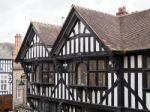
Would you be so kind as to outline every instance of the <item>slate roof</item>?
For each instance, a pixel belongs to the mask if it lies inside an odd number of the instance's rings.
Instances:
[[[132,51],[133,50],[149,49],[150,47],[150,9],[143,11],[129,14],[122,16],[115,16],[107,14],[94,10],[73,5],[73,7],[77,12],[85,21],[89,26],[95,33],[106,46],[111,50],[119,51],[122,50]]]
[[[47,45],[50,46],[52,46],[58,35],[60,31],[61,27],[62,26],[56,25],[48,24],[37,22],[31,22],[31,23],[33,26],[36,32],[39,36],[42,42]]]
[[[12,57],[13,55],[14,44],[10,43],[0,43],[0,59],[10,59],[14,58]]]

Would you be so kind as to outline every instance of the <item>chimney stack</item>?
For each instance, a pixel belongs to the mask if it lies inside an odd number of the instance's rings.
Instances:
[[[13,59],[15,60],[16,57],[18,53],[22,43],[22,38],[20,34],[16,34],[15,37],[15,47],[13,53]]]
[[[118,7],[118,12],[115,14],[118,16],[123,16],[129,13],[126,11],[126,7],[124,6],[119,8]]]

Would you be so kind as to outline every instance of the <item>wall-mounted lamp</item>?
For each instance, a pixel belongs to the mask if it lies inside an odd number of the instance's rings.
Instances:
[[[25,88],[26,90],[25,80],[22,79],[26,79],[26,74],[24,73],[20,75],[22,76],[20,77],[21,79],[19,85],[22,90],[22,92],[23,100],[22,98],[23,103],[22,101],[23,105],[27,103],[26,102],[25,97],[26,99],[25,94]]]
[[[113,61],[109,61],[109,67],[112,68],[114,67],[113,63],[111,62]]]
[[[68,65],[65,61],[63,64],[63,68],[66,70],[68,66]]]

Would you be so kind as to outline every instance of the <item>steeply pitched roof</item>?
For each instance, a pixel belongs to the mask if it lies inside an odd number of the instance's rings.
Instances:
[[[22,43],[21,47],[18,54],[16,58],[16,62],[18,59],[22,59],[26,52],[24,49],[30,44],[30,40],[33,38],[33,34],[32,36],[33,32],[34,32],[39,36],[40,40],[43,44],[45,44],[46,47],[51,47],[54,43],[54,42],[56,39],[58,35],[61,28],[61,26],[48,24],[43,23],[39,22],[31,22],[28,29],[24,39]],[[32,33],[30,33],[31,32],[32,30]]]
[[[10,43],[0,43],[0,59],[12,59],[13,58],[13,54],[14,44]]]
[[[117,17],[110,15],[102,13],[98,11],[93,10],[73,5],[73,7],[84,20],[90,27],[94,32],[100,39],[104,44],[112,49],[120,49],[121,42],[120,33],[119,19]]]
[[[150,9],[148,10],[143,11],[130,14],[123,16],[115,16],[107,14],[102,13],[98,11],[93,10],[73,5],[73,7],[75,10],[84,20],[95,33],[104,44],[111,50],[126,50],[133,51],[131,50],[149,49],[150,47]]]
[[[127,16],[120,17],[120,20],[121,24],[120,25],[121,27],[120,32],[121,30],[121,34],[123,49],[126,49],[128,51],[133,50],[150,49],[150,10],[146,10],[144,11],[135,13],[127,15]]]
[[[31,22],[31,23],[33,26],[36,32],[39,36],[42,42],[47,45],[52,46],[58,35],[60,31],[61,27],[61,26],[56,25],[48,24],[37,22]]]

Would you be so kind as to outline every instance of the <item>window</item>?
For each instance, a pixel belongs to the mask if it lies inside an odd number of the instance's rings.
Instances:
[[[40,77],[42,74],[41,69],[42,71],[41,67],[43,66],[39,65],[36,67],[36,81],[37,83],[41,82],[41,77]]]
[[[45,63],[43,65],[43,73],[42,77],[43,75],[42,79],[43,77],[43,82],[48,83],[54,83],[54,65],[53,64]]]
[[[16,80],[16,98],[21,98],[21,90],[19,84],[20,84],[20,80]]]
[[[87,68],[85,64],[84,63],[80,63],[82,64],[79,64],[77,71],[77,84],[80,85],[87,85]]]
[[[106,73],[105,68],[105,60],[89,60],[89,86],[105,86],[105,71]]]
[[[0,77],[0,91],[7,91],[7,82],[8,82],[7,78],[7,74],[1,74]]]
[[[150,72],[147,72],[147,88],[150,88]]]
[[[98,86],[105,86],[105,73],[101,72],[99,72],[98,75]]]
[[[94,73],[89,73],[89,85],[92,86],[96,86],[96,74]]]
[[[147,73],[146,77],[147,75],[147,84],[146,84],[148,89],[149,87],[150,89],[150,57],[147,57],[146,60],[146,66],[147,70],[146,75]]]
[[[69,84],[70,85],[75,85],[76,84],[76,80],[75,67],[75,63],[74,62],[70,62],[69,65],[68,72],[69,82],[68,80]]]
[[[89,61],[89,70],[92,71],[96,71],[97,70],[96,61],[97,60],[93,60]]]
[[[78,85],[87,86],[87,85],[92,87],[96,86],[100,86],[101,87],[105,86],[106,80],[105,81],[106,73],[106,61],[104,60],[88,60],[86,61],[82,62],[84,63],[77,64],[74,62],[70,62],[69,65],[68,73],[69,75],[68,74],[69,84],[72,85]],[[77,69],[75,71],[75,69],[77,65]]]

